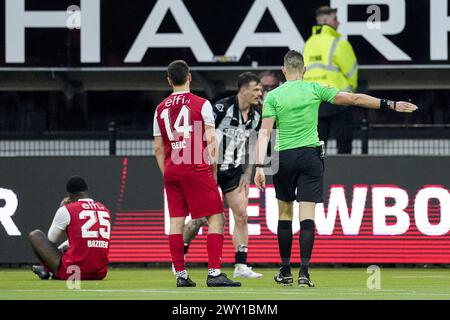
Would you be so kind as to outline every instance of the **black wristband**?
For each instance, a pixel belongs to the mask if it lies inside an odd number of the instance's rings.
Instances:
[[[257,164],[256,163],[255,168],[265,168],[269,166],[262,164],[261,164]]]
[[[396,110],[396,102],[391,100],[383,99],[381,99],[380,105],[380,109],[383,110],[392,110],[390,109]]]

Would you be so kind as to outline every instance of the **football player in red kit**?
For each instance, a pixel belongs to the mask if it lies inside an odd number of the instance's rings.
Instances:
[[[208,221],[207,250],[208,254],[208,274],[206,283],[208,287],[240,286],[241,283],[232,281],[220,270],[222,257],[224,225],[225,221],[222,202],[216,182],[217,178],[217,156],[215,132],[215,123],[211,103],[207,100],[190,93],[190,84],[192,77],[186,62],[178,60],[171,63],[168,67],[168,81],[174,92],[157,106],[154,118],[155,153],[159,167],[163,175],[170,216],[169,246],[176,275],[178,287],[195,287],[196,285],[189,277],[185,267],[183,234],[186,217],[190,214],[193,219],[206,217]]]
[[[82,177],[74,176],[69,179],[66,186],[68,197],[63,200],[60,207],[56,213],[47,237],[41,230],[32,231],[29,236],[32,247],[37,256],[41,261],[42,265],[33,266],[32,270],[42,279],[49,279],[52,272],[54,279],[65,280],[74,275],[75,270],[80,270],[80,280],[101,280],[107,275],[108,269],[109,242],[111,229],[110,214],[108,209],[102,204],[89,198],[87,184]],[[68,241],[62,243],[66,236]]]

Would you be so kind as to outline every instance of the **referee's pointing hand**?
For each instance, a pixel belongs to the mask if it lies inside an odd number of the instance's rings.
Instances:
[[[418,108],[418,107],[412,103],[400,101],[401,102],[396,102],[395,110],[396,112],[411,113],[419,109]]]
[[[255,183],[260,190],[263,190],[265,187],[265,175],[262,168],[257,168],[256,170],[255,179]]]

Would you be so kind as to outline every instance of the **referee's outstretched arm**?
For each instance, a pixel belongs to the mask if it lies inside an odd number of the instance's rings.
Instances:
[[[398,112],[410,113],[415,111],[419,108],[417,106],[411,103],[402,101],[397,102],[384,99],[379,99],[368,95],[362,94],[356,94],[344,92],[339,92],[334,99],[333,104],[337,105],[348,106],[359,106],[364,108],[373,109],[389,109]]]

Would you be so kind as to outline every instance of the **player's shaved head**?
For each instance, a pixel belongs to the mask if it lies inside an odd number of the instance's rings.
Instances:
[[[88,191],[88,186],[84,178],[79,176],[72,176],[68,181],[66,185],[66,190],[69,194],[76,195],[82,193],[84,193]]]
[[[303,56],[300,52],[293,50],[291,50],[285,55],[284,60],[284,66],[288,72],[301,72],[304,68],[304,60]]]
[[[169,64],[167,72],[169,80],[171,81],[174,86],[180,86],[185,84],[188,80],[188,79],[190,72],[188,64],[185,61],[181,60],[176,60]]]

